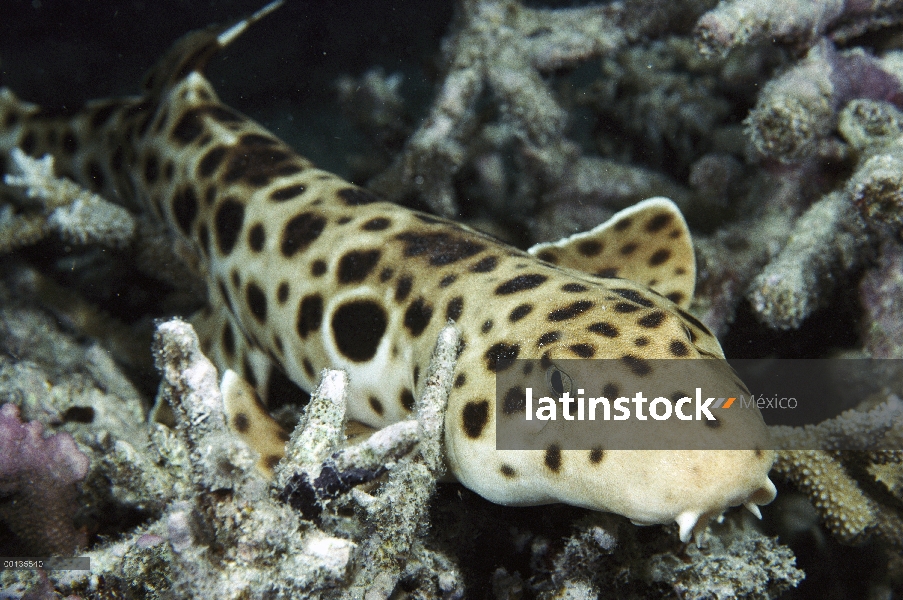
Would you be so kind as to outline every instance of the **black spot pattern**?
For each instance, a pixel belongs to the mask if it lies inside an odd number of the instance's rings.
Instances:
[[[658,328],[664,321],[667,315],[662,311],[654,311],[638,319],[637,324],[645,328]]]
[[[410,276],[405,275],[399,278],[396,284],[395,296],[394,297],[396,302],[404,302],[411,292],[413,280]]]
[[[433,312],[432,306],[427,304],[423,298],[419,298],[412,302],[405,312],[403,323],[413,337],[417,337],[421,335],[428,325],[431,319]]]
[[[615,312],[623,314],[628,314],[636,312],[642,309],[635,305],[629,303],[623,302],[619,302],[614,305]]]
[[[457,321],[461,316],[463,309],[463,298],[459,296],[449,300],[446,309],[446,320]]]
[[[628,243],[620,248],[620,253],[625,256],[633,254],[638,248],[638,244],[634,243]]]
[[[488,349],[484,356],[486,363],[487,369],[492,372],[501,372],[511,367],[514,360],[519,356],[520,346],[517,344],[509,344],[501,342],[495,344]]]
[[[664,263],[669,259],[671,255],[671,251],[663,248],[658,250],[652,254],[649,260],[649,266],[658,266]]]
[[[254,370],[247,357],[244,357],[243,362],[243,369],[242,367],[243,376],[252,387],[256,388],[258,383]]]
[[[596,240],[585,240],[578,243],[576,248],[579,254],[586,257],[594,257],[601,253],[603,249],[603,244]]]
[[[687,345],[682,341],[678,340],[674,340],[669,344],[669,349],[672,355],[679,357],[683,357],[689,355],[689,349]]]
[[[624,231],[632,225],[632,218],[624,218],[619,221],[615,223],[613,227],[615,231]]]
[[[537,346],[542,347],[548,345],[557,341],[561,338],[561,333],[558,331],[552,331],[541,335],[537,341]]]
[[[306,375],[307,375],[310,380],[314,380],[315,375],[315,371],[313,365],[307,357],[302,358],[302,365]]]
[[[604,449],[596,447],[590,450],[589,456],[589,460],[591,464],[599,464],[603,460],[604,456]]]
[[[280,304],[284,304],[287,300],[289,295],[290,289],[288,282],[282,281],[279,285],[277,289],[277,300]]]
[[[236,348],[235,343],[235,337],[231,325],[227,323],[223,328],[222,337],[222,344],[227,355],[230,358],[234,357]]]
[[[385,332],[388,322],[387,315],[381,305],[371,300],[354,300],[341,305],[332,316],[331,327],[335,343],[341,353],[350,360],[357,362],[365,362],[373,358]]]
[[[525,274],[513,278],[499,285],[495,290],[495,295],[507,295],[534,289],[547,281],[548,277],[540,274]]]
[[[239,412],[233,418],[233,425],[234,429],[240,433],[246,433],[250,428],[250,422],[248,417],[245,413]]]
[[[666,298],[676,304],[681,302],[684,298],[684,294],[680,292],[673,292],[666,294]]]
[[[673,219],[673,215],[669,213],[659,213],[648,220],[645,225],[646,232],[655,233],[669,225]]]
[[[722,424],[718,417],[714,417],[713,421],[708,419],[703,419],[703,422],[707,427],[715,429],[720,428]]]
[[[379,416],[383,416],[384,412],[384,408],[381,401],[375,397],[371,396],[369,399],[369,403],[372,410]]]
[[[191,143],[201,136],[204,130],[204,125],[201,119],[203,112],[203,108],[195,108],[188,111],[177,120],[171,132],[171,137],[176,141],[184,145]]]
[[[512,387],[506,393],[503,400],[502,407],[503,414],[510,416],[517,413],[523,413],[526,408],[526,396],[525,392],[522,388]]]
[[[558,322],[572,319],[576,317],[590,309],[594,306],[593,302],[586,300],[581,300],[572,303],[566,307],[554,310],[548,316],[548,320],[554,322]]]
[[[551,444],[546,450],[544,456],[544,463],[550,470],[556,473],[560,471],[562,464],[562,455],[560,446],[556,444]]]
[[[588,290],[587,286],[577,283],[569,283],[562,286],[562,291],[570,293],[575,293],[584,292]]]
[[[276,177],[287,173],[280,167],[285,166],[285,162],[292,158],[291,154],[283,148],[278,148],[279,142],[271,138],[255,134],[245,134],[239,140],[228,159],[221,179],[226,183],[232,183],[242,180],[252,187],[263,187]]]
[[[481,332],[484,334],[488,333],[492,328],[494,324],[493,320],[489,319],[484,322],[481,327]]]
[[[579,344],[574,344],[568,347],[575,355],[581,358],[592,358],[596,352],[595,347],[589,344],[581,343]]]
[[[400,393],[399,397],[399,401],[404,410],[411,412],[415,409],[415,399],[413,394],[411,390],[405,387]]]
[[[651,373],[652,369],[648,361],[630,354],[623,356],[621,360],[625,363],[632,373],[641,377]]]
[[[404,243],[403,256],[408,257],[417,257],[422,256],[427,257],[431,266],[444,266],[473,256],[484,250],[485,246],[462,237],[444,233],[434,233],[412,232],[399,233],[395,238]]]
[[[249,231],[248,238],[248,244],[252,251],[256,252],[260,252],[263,248],[265,244],[265,231],[263,225],[258,223],[253,225]]]
[[[205,154],[198,165],[198,174],[203,177],[211,177],[221,165],[227,153],[227,148],[224,146],[216,146]]]
[[[588,331],[611,338],[619,337],[619,330],[613,325],[606,322],[598,322],[591,325],[587,329]]]
[[[449,286],[457,280],[457,275],[453,274],[450,274],[443,277],[439,284],[440,288],[444,288]]]
[[[611,291],[632,302],[648,308],[654,307],[654,303],[641,295],[638,291],[627,288],[616,288]]]
[[[336,195],[348,206],[358,206],[378,202],[379,198],[373,194],[360,188],[350,187],[339,190]]]
[[[391,226],[391,220],[387,218],[379,217],[368,220],[361,227],[362,230],[367,231],[381,231],[386,229]]]
[[[644,336],[634,339],[634,345],[638,347],[643,347],[647,346],[650,342],[649,338]]]
[[[312,276],[317,277],[321,276],[326,273],[327,269],[327,264],[324,260],[318,259],[312,262],[310,270]]]
[[[306,190],[305,184],[294,184],[288,186],[282,187],[275,190],[269,196],[270,200],[277,202],[282,202],[296,197],[303,194]]]
[[[520,320],[529,314],[533,310],[533,306],[530,304],[521,304],[511,311],[509,315],[509,322],[516,322]]]
[[[197,197],[192,187],[186,186],[176,192],[172,201],[172,209],[174,218],[179,229],[185,236],[190,236],[192,226],[198,214],[199,206]],[[219,231],[219,224],[217,228]]]
[[[247,303],[253,316],[261,323],[265,322],[267,313],[267,302],[266,297],[262,289],[256,284],[252,282],[247,285],[246,291]]]
[[[453,386],[456,388],[462,388],[466,383],[466,375],[463,373],[461,373],[456,376]]]
[[[337,278],[339,283],[344,284],[361,282],[369,275],[376,266],[381,256],[381,250],[367,250],[351,251],[341,258],[338,265]]]
[[[516,477],[516,471],[510,466],[506,464],[502,464],[499,470],[501,474],[507,478],[512,478]]]
[[[498,257],[494,256],[488,256],[481,259],[470,267],[470,271],[474,273],[484,273],[493,271],[498,265]]]
[[[233,199],[225,199],[217,208],[214,221],[217,244],[221,254],[226,255],[230,254],[235,246],[244,223],[245,208],[243,204]]]
[[[489,403],[485,400],[473,401],[466,403],[462,411],[462,426],[465,433],[469,438],[474,439],[479,438],[488,422],[488,411]]]
[[[326,218],[308,211],[295,216],[287,222],[283,231],[281,246],[281,252],[286,258],[290,258],[299,252],[303,251],[321,235],[326,223]]]
[[[306,338],[310,333],[316,331],[320,326],[323,315],[323,298],[318,294],[313,294],[304,297],[300,302],[296,326],[297,332],[302,339]]]

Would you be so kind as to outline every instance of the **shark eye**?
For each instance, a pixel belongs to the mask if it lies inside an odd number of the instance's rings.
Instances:
[[[549,389],[556,395],[561,396],[565,393],[568,393],[574,388],[570,376],[553,364],[546,372],[546,379]]]

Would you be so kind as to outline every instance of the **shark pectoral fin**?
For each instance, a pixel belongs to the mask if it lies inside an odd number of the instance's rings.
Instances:
[[[617,277],[631,280],[651,288],[686,309],[693,298],[696,272],[695,257],[688,227],[677,206],[667,198],[658,197],[646,200],[615,214],[612,218],[589,231],[576,234],[556,242],[537,244],[527,251],[541,260],[601,277]]]
[[[223,397],[224,406],[230,428],[252,448],[260,454],[260,459],[256,465],[267,476],[272,477],[274,466],[285,456],[285,445],[289,438],[287,433],[268,413],[251,385],[232,370],[227,370],[223,376],[220,386]]]

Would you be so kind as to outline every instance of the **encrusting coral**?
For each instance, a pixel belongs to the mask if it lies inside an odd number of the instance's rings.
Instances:
[[[70,435],[63,432],[44,437],[44,426],[39,422],[22,423],[19,419],[19,410],[16,405],[8,403],[0,406],[0,499],[0,518],[21,539],[21,548],[6,548],[7,554],[16,551],[43,555],[58,554],[67,555],[86,545],[86,534],[76,529],[73,520],[76,508],[77,483],[88,474],[88,457],[81,452]]]

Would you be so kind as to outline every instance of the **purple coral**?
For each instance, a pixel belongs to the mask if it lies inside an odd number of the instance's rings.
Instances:
[[[86,535],[74,527],[73,518],[76,508],[77,483],[87,475],[89,464],[89,458],[79,450],[73,438],[66,432],[43,437],[44,426],[39,422],[21,422],[17,405],[5,404],[0,409],[0,517],[27,547],[22,549],[32,553],[65,555],[86,544]]]

